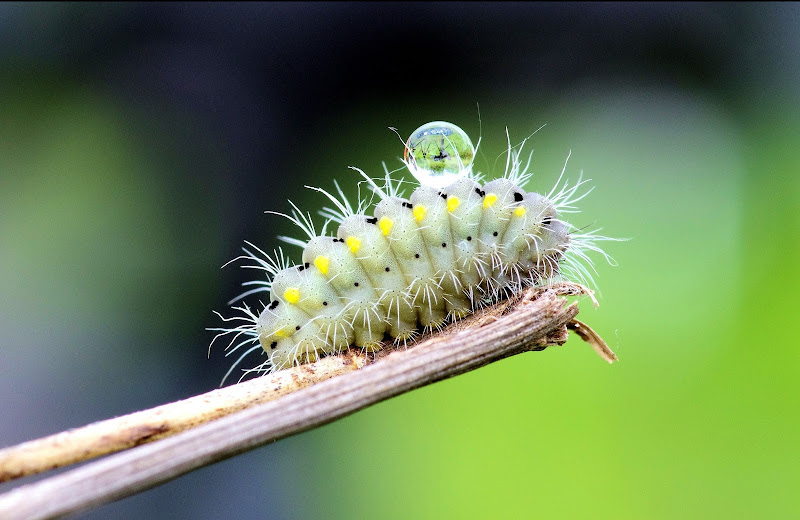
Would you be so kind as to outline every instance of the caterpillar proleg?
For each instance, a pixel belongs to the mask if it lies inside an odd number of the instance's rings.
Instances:
[[[419,127],[404,144],[403,162],[419,183],[407,199],[402,195],[399,182],[387,171],[379,181],[353,167],[379,200],[368,213],[371,200],[350,201],[334,180],[335,192],[311,186],[333,205],[320,211],[326,222],[318,235],[310,214],[301,212],[293,203],[289,214],[277,213],[296,223],[304,238],[278,237],[303,248],[302,261],[294,266],[280,247],[270,255],[248,242],[241,257],[249,267],[264,271],[264,278],[242,284],[253,287],[230,303],[260,292],[269,292],[269,300],[256,312],[245,304],[233,307],[242,314],[222,320],[233,326],[214,329],[217,337],[232,336],[227,352],[241,354],[226,376],[250,354],[262,350],[267,359],[248,372],[272,372],[354,346],[372,351],[380,349],[387,335],[400,343],[414,338],[421,329],[430,331],[532,285],[544,285],[560,278],[594,286],[592,254],[599,254],[613,265],[613,261],[597,244],[612,239],[595,231],[581,232],[565,220],[563,215],[577,212],[576,204],[591,191],[581,177],[573,184],[565,179],[566,162],[553,188],[546,195],[522,189],[529,179],[530,155],[523,163],[522,150],[527,140],[512,148],[509,138],[504,176],[481,184],[482,176],[472,171],[476,149],[462,128],[439,120]],[[334,225],[338,229],[330,236],[325,231]]]

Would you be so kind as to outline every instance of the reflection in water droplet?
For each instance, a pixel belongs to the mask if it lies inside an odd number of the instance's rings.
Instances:
[[[438,188],[442,188],[450,184],[459,178],[468,175],[471,171],[475,150],[469,137],[461,128],[451,123],[440,121],[436,121],[425,124],[413,132],[407,141],[404,157],[406,164],[411,172],[421,184]]]

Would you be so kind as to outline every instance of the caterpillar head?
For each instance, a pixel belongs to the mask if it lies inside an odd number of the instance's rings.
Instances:
[[[303,264],[278,271],[273,278],[271,288],[271,297],[275,300],[279,300],[287,306],[295,306],[302,310],[309,315],[313,315],[323,310],[327,307],[337,305],[339,301],[338,296],[317,268],[308,264]]]
[[[256,325],[256,331],[260,344],[270,359],[272,366],[287,366],[285,361],[289,359],[297,339],[296,335],[303,329],[303,325],[308,321],[308,315],[296,306],[287,305],[283,301],[275,299],[259,315]]]

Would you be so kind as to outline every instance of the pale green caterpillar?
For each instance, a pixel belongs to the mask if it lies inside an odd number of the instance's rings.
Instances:
[[[232,335],[228,353],[245,349],[231,370],[250,353],[262,349],[269,358],[252,371],[269,372],[318,359],[321,355],[342,351],[352,345],[369,350],[381,349],[386,334],[401,343],[416,336],[420,327],[429,331],[529,286],[545,284],[561,275],[591,285],[593,264],[586,252],[596,252],[613,262],[595,243],[610,239],[595,232],[578,233],[561,215],[576,212],[574,204],[590,192],[578,193],[587,180],[568,185],[561,173],[555,187],[546,196],[520,188],[531,177],[519,155],[525,143],[509,148],[505,176],[480,185],[480,177],[471,171],[476,150],[465,132],[451,123],[438,121],[421,126],[405,143],[404,163],[420,183],[407,200],[401,197],[398,183],[386,172],[382,186],[356,168],[379,200],[370,217],[364,210],[369,204],[363,199],[353,206],[336,183],[337,195],[317,187],[335,206],[319,212],[327,219],[319,237],[309,216],[292,204],[291,215],[285,215],[303,231],[305,239],[279,238],[303,248],[302,263],[292,266],[280,249],[271,256],[249,243],[242,258],[256,263],[251,266],[266,271],[266,279],[244,283],[257,286],[233,301],[257,292],[270,291],[270,301],[257,316],[248,306],[234,307],[243,315],[223,320],[239,326],[215,329],[219,336]],[[339,225],[335,236],[324,235],[329,224]]]

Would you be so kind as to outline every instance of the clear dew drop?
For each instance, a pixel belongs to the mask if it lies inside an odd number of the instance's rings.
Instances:
[[[475,151],[474,147],[468,135],[459,127],[451,123],[442,121],[435,121],[423,125],[413,132],[407,141],[404,156],[405,162],[411,172],[421,185],[425,185],[437,188],[442,188],[462,177],[466,176],[471,172]]]

